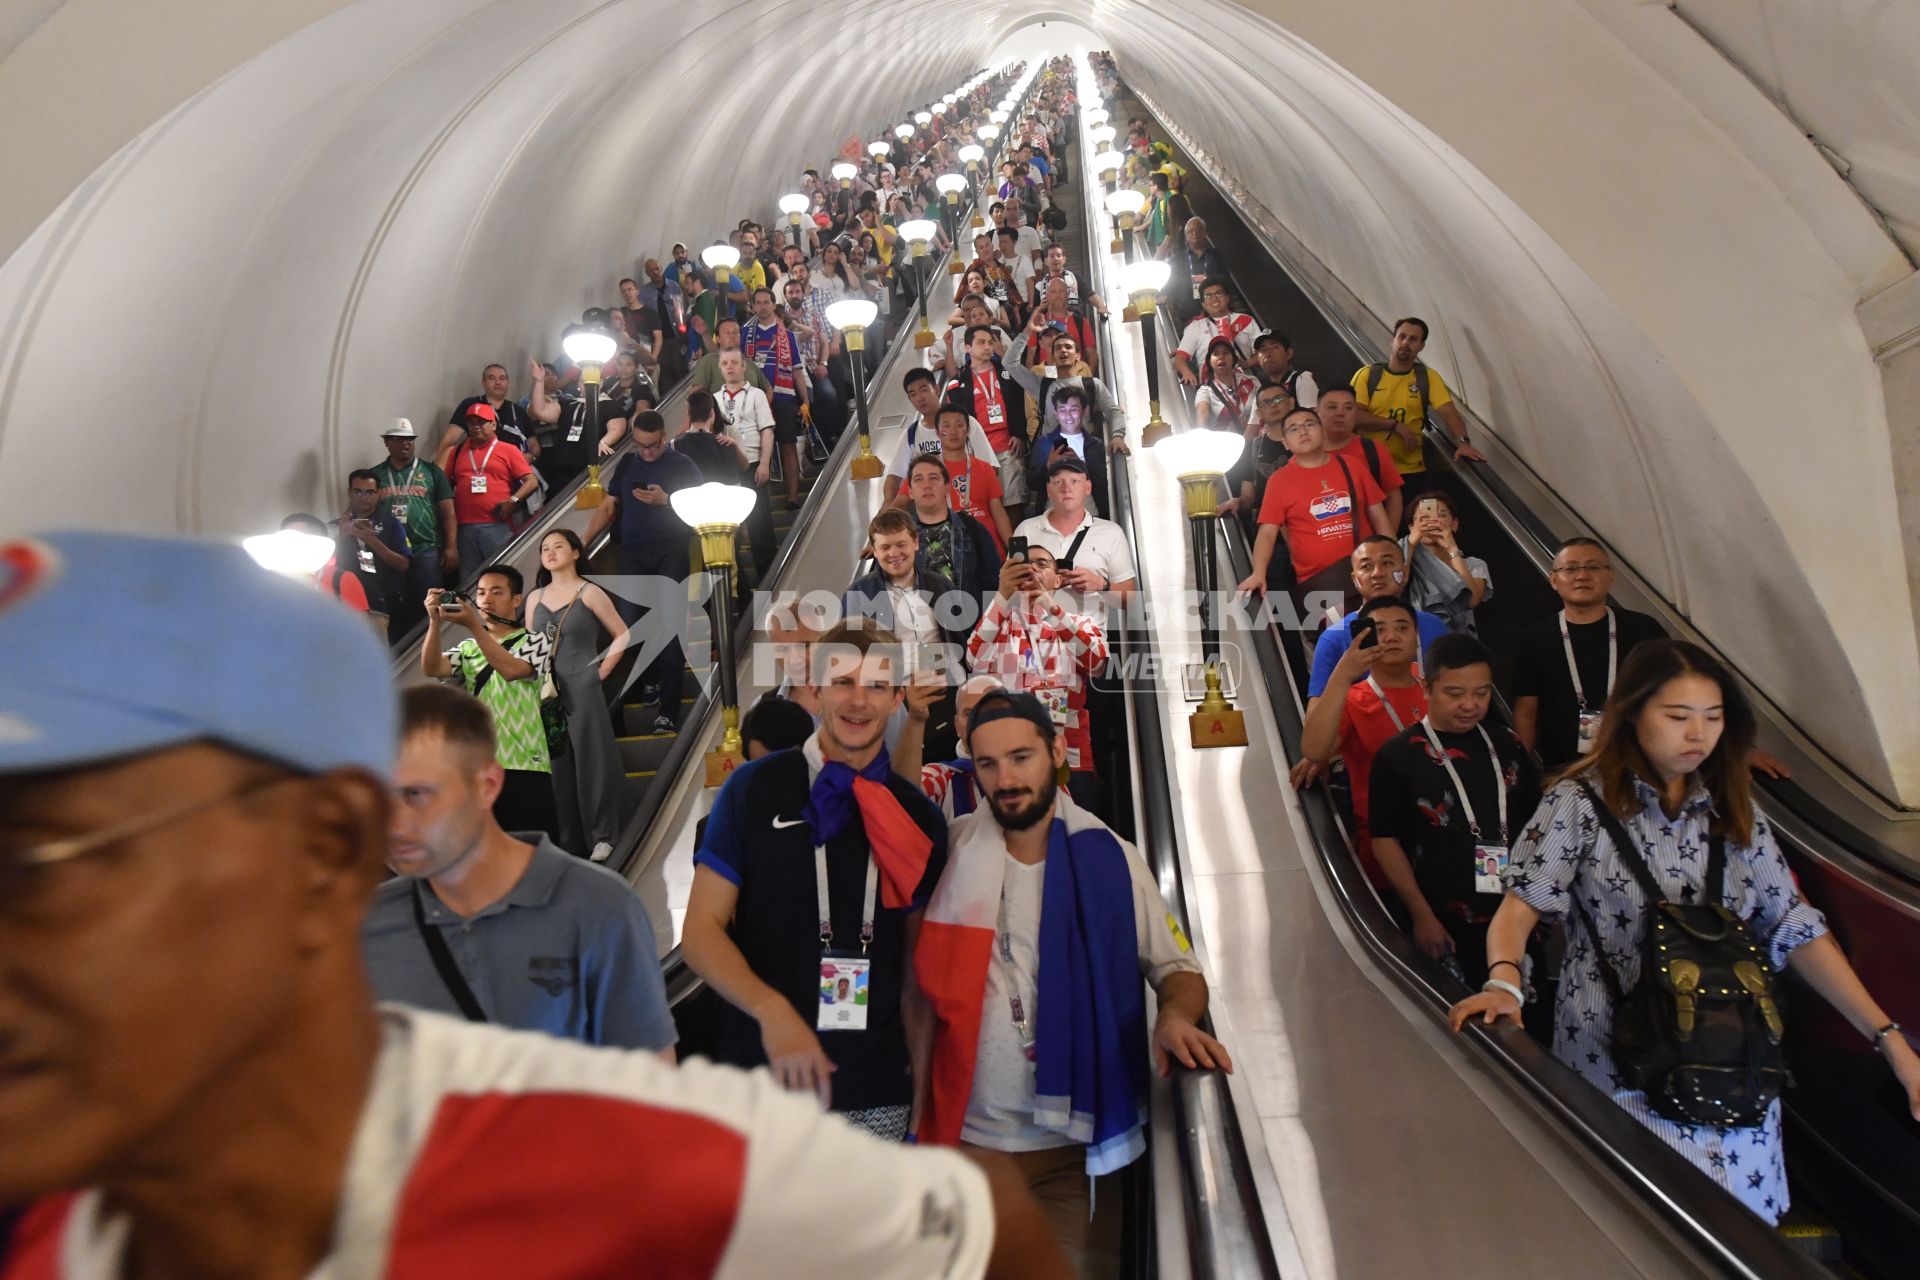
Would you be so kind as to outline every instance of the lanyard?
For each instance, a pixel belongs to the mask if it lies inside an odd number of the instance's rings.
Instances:
[[[1563,609],[1558,615],[1558,622],[1571,680],[1580,711],[1586,713],[1589,709],[1570,638],[1566,614]],[[1610,606],[1606,612],[1608,635],[1607,691],[1609,695],[1617,674],[1617,624]]]
[[[1467,790],[1444,746],[1440,743],[1428,719],[1424,717],[1420,723],[1432,748],[1448,775],[1458,797],[1470,831],[1476,843],[1480,841],[1482,833],[1473,810]],[[1507,842],[1508,814],[1508,801],[1500,760],[1492,742],[1483,725],[1477,725],[1477,729],[1487,747],[1494,777],[1498,808],[1499,837],[1497,843],[1504,848]]]
[[[467,451],[471,473],[484,474],[493,453],[499,442],[497,437],[490,445],[486,455],[476,465],[471,445]]]
[[[1003,880],[996,928],[998,958],[1007,992],[1010,1018],[1030,1062],[1034,1060],[1035,1044],[1031,1020],[1019,993],[1008,924],[1006,894]]]
[[[1406,726],[1402,718],[1372,673],[1367,676],[1367,683],[1378,698],[1383,708],[1393,724],[1396,732],[1403,731]]]
[[[417,458],[399,487],[401,498],[410,497],[414,479],[417,474],[420,463]],[[390,466],[388,471],[398,479],[399,473]]]
[[[822,953],[831,951],[833,938],[829,898],[826,853],[824,845],[816,844],[814,848],[816,879],[816,890]],[[866,954],[873,938],[878,882],[877,864],[869,852],[867,859],[864,905],[860,938],[862,955]]]

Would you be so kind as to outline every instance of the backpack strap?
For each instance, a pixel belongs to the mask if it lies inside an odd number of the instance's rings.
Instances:
[[[1352,475],[1343,458],[1335,453],[1333,459],[1341,469],[1350,501],[1350,512],[1352,524],[1352,536],[1356,548],[1364,536],[1360,533],[1362,513]]]
[[[1367,398],[1370,402],[1377,392],[1384,373],[1384,365],[1377,363],[1367,365]]]
[[[1369,470],[1377,483],[1383,483],[1381,463],[1378,445],[1371,439],[1363,435],[1359,437]]]
[[[1590,784],[1583,778],[1576,781],[1592,807],[1603,829],[1613,842],[1623,862],[1648,899],[1650,904],[1667,901],[1637,845],[1618,818],[1601,799]]]

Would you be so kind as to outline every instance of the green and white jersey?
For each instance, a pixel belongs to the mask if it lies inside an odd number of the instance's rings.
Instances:
[[[476,640],[468,638],[445,654],[465,688],[486,705],[493,719],[497,742],[496,759],[504,769],[551,774],[551,764],[540,712],[539,662],[536,638],[522,628],[508,635],[501,643],[508,652],[535,665],[535,676],[512,682],[493,673]]]

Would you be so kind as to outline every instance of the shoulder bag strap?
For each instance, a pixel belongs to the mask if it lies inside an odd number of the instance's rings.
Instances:
[[[1588,782],[1582,779],[1577,783],[1587,798],[1603,828],[1621,855],[1621,859],[1652,905],[1666,900],[1636,843],[1616,816],[1601,799]]]
[[[1333,459],[1341,469],[1350,501],[1350,512],[1352,524],[1352,537],[1356,548],[1366,535],[1361,532],[1364,511],[1359,501],[1356,487],[1350,470],[1342,457],[1334,453]]]
[[[427,922],[424,911],[423,892],[416,881],[412,886],[414,921],[439,976],[461,1012],[469,1021],[485,1024],[488,1020],[477,999],[461,973],[439,929]]]
[[[1717,832],[1710,836],[1709,856],[1705,877],[1705,905],[1721,906],[1724,900],[1725,876],[1727,862],[1724,836]]]
[[[1073,561],[1091,529],[1090,524],[1078,532],[1073,540],[1067,547],[1063,556],[1056,558],[1060,560]]]

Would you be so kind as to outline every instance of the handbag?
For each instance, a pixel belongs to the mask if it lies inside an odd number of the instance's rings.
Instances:
[[[539,708],[541,723],[547,742],[550,761],[564,757],[569,749],[569,727],[565,706],[553,669],[567,620],[587,588],[583,585],[562,613],[546,651],[543,668]]]

